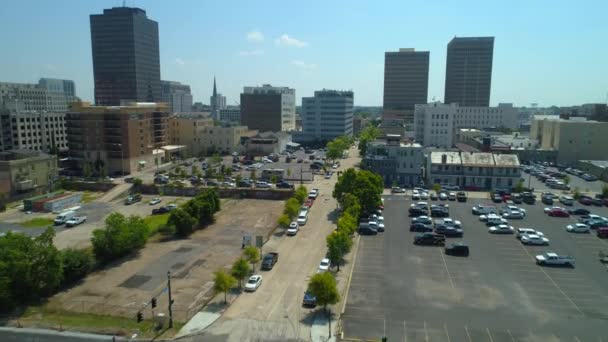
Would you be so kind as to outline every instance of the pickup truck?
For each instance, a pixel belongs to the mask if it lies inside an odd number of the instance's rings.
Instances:
[[[268,253],[263,257],[261,267],[262,270],[271,270],[276,263],[278,262],[279,254],[277,253]]]
[[[573,257],[565,255],[559,255],[552,252],[542,254],[538,255],[537,254],[535,258],[538,265],[546,265],[567,266],[574,267],[575,261]]]
[[[83,223],[87,220],[87,216],[75,216],[66,221],[66,227],[73,227],[79,225]]]

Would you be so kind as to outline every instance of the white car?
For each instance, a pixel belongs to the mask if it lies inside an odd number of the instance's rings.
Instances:
[[[294,221],[295,222],[291,222],[287,230],[286,234],[290,236],[294,236],[298,233],[299,229],[299,227],[298,223]]]
[[[525,217],[525,213],[520,211],[511,211],[503,213],[502,217],[506,219],[522,219]]]
[[[272,188],[272,184],[262,181],[258,181],[255,183],[255,187],[258,188]]]
[[[549,245],[549,239],[546,238],[538,235],[532,234],[525,234],[521,236],[520,240],[523,244],[528,245]]]
[[[308,194],[308,198],[316,199],[317,198],[319,194],[319,190],[317,189],[312,189]]]
[[[323,272],[328,271],[331,264],[329,259],[327,258],[325,258],[321,260],[318,270]]]
[[[439,195],[439,200],[446,200],[448,199],[448,195],[446,193],[442,192]]]
[[[245,286],[245,291],[249,292],[253,292],[257,290],[261,285],[262,283],[262,276],[260,275],[252,275],[248,280]]]
[[[517,239],[521,239],[522,236],[527,234],[530,235],[537,235],[541,237],[544,237],[544,234],[542,232],[529,228],[517,228],[517,233],[516,237]]]
[[[509,205],[505,207],[504,208],[503,213],[509,213],[507,212],[517,211],[522,212],[525,216],[526,212],[526,209],[515,206]]]
[[[462,228],[462,226],[461,221],[455,220],[451,218],[444,218],[442,221],[443,224],[450,227],[461,228]]]
[[[155,205],[161,202],[161,198],[157,197],[153,199],[149,202],[149,205]]]
[[[576,224],[571,224],[566,226],[566,230],[569,232],[576,233],[590,233],[590,228],[588,225],[581,223],[574,223]]]
[[[550,265],[565,266],[574,267],[575,261],[572,256],[564,255],[559,255],[553,252],[549,252],[542,254],[534,256],[538,265]]]
[[[423,200],[427,200],[429,199],[429,195],[428,192],[420,192],[419,195],[420,199]]]
[[[414,190],[412,193],[412,200],[418,200],[422,199],[420,197],[420,193],[418,191]]]
[[[479,220],[482,222],[486,222],[490,219],[494,219],[501,218],[499,215],[492,213],[485,215],[481,215],[479,216]]]
[[[308,216],[308,212],[302,211],[301,211],[298,216],[297,221],[296,221],[299,226],[302,226],[306,224],[307,222]]]
[[[66,227],[73,227],[79,225],[83,223],[87,220],[87,216],[75,216],[66,221]]]
[[[380,222],[384,222],[384,217],[379,215],[373,214],[372,217],[374,221]]]
[[[472,208],[472,214],[475,215],[482,215],[495,214],[496,212],[496,208],[493,206],[481,205],[477,205]]]
[[[499,225],[491,227],[488,229],[489,233],[496,234],[514,234],[514,227],[502,224],[500,225]]]

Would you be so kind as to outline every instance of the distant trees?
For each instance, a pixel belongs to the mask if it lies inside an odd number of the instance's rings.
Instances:
[[[379,135],[380,137],[380,130],[376,127],[371,125],[369,126],[368,126],[360,132],[359,137],[359,144],[358,146],[359,152],[361,156],[365,156],[366,155],[367,147],[368,143],[375,140]]]

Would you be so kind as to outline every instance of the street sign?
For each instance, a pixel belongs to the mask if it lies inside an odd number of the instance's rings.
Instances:
[[[263,247],[263,236],[258,236],[260,235],[256,236],[256,247],[260,248]]]

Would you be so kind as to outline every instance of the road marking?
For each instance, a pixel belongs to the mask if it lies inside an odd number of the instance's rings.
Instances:
[[[386,336],[386,319],[384,319],[384,325],[383,332],[383,336]]]
[[[283,291],[279,297],[277,302],[272,308],[268,315],[267,314],[266,320],[269,320],[271,316],[281,302],[283,297],[284,296],[286,292],[289,287],[290,286],[285,286],[284,290]]]
[[[491,342],[495,342],[494,341],[490,332],[489,328],[486,328],[487,333]]]
[[[575,341],[580,342],[582,341],[576,336],[574,336]]]
[[[546,272],[542,266],[539,266],[539,270],[544,274],[563,295],[576,309],[580,314],[585,315],[582,311],[572,300],[557,284],[550,275]],[[532,259],[533,257],[527,249],[522,245],[522,248]]]
[[[514,337],[511,333],[509,329],[506,330],[509,336],[510,336],[512,341],[515,342],[516,342],[515,338]]]
[[[452,342],[451,341],[448,331],[447,325],[448,324],[444,323],[444,328],[448,342]]]
[[[366,319],[381,320],[385,320],[385,317],[367,316],[361,316],[346,314],[342,316],[344,316],[348,319],[349,318],[355,318]]]
[[[424,327],[425,337],[425,341],[427,342],[429,341],[428,334],[427,325],[425,320],[424,323]]]
[[[436,249],[439,251],[439,255],[440,254],[448,276],[451,286],[453,289],[455,288],[454,283],[450,274],[447,264],[445,260],[445,258],[441,250],[440,249]]]
[[[404,328],[403,332],[404,342],[407,342],[407,333],[406,326],[406,322],[404,319],[403,324],[403,330]]]
[[[469,342],[472,342],[472,340],[468,330],[467,325],[466,326],[465,324],[464,329],[468,338]]]

